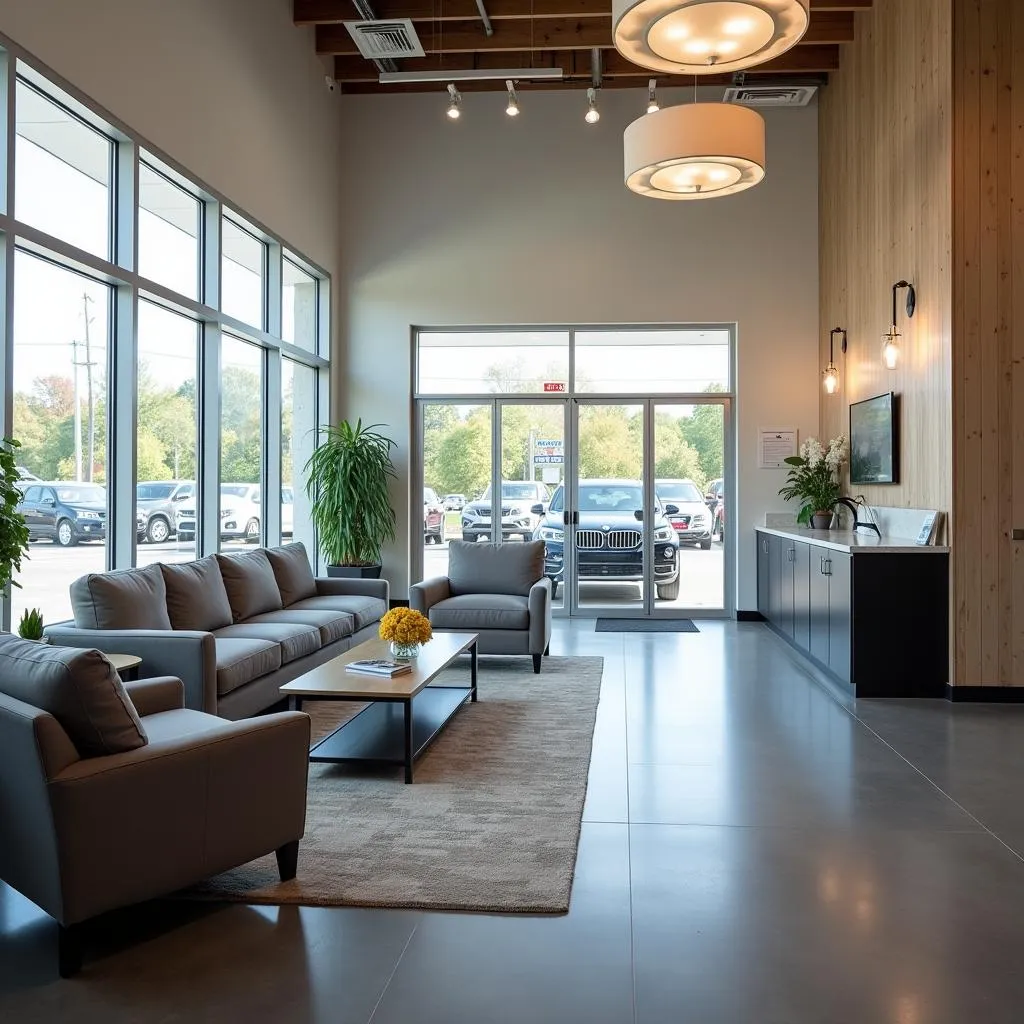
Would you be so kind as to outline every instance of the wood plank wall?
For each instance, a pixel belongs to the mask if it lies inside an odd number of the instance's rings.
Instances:
[[[845,358],[836,351],[842,386],[837,396],[820,395],[820,429],[825,438],[849,431],[848,403],[892,390],[900,394],[902,407],[901,482],[897,485],[856,488],[873,504],[939,509],[948,515],[952,507],[951,346],[951,133],[952,53],[950,0],[876,0],[871,10],[856,14],[856,42],[843,46],[840,70],[833,74],[820,99],[820,340],[822,369],[828,361],[829,329],[847,328],[849,345]],[[881,363],[881,339],[891,318],[891,285],[902,278],[915,283],[919,305],[913,320],[906,320],[901,297],[899,326],[904,335],[900,367],[891,372]]]
[[[953,245],[953,459],[954,471],[953,562],[955,677],[957,684],[1024,686],[1024,543],[1011,541],[1010,529],[1024,526],[1024,2],[1020,0],[952,0],[954,32]]]

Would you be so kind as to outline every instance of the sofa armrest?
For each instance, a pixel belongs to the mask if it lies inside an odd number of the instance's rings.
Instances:
[[[96,649],[106,652],[132,654],[142,659],[138,675],[147,677],[170,676],[179,678],[183,682],[185,707],[211,714],[217,714],[216,665],[216,651],[213,634],[201,631],[151,630],[95,630],[60,624],[46,627],[46,636],[50,643],[60,646]]]
[[[429,613],[430,608],[437,603],[451,597],[449,577],[441,576],[428,579],[411,586],[409,592],[409,602],[411,608],[425,615]]]
[[[184,686],[180,679],[173,677],[156,677],[124,683],[125,690],[140,716],[143,717],[184,707]]]
[[[529,611],[529,648],[531,654],[543,654],[550,641],[552,629],[552,614],[551,581],[548,577],[544,577],[532,586],[528,597]]]
[[[62,877],[64,924],[78,922],[106,910],[171,892],[270,852],[302,837],[305,821],[310,719],[302,713],[282,713],[238,722],[199,720],[196,733],[189,734],[187,720],[181,734],[125,753],[81,760],[54,776],[48,787],[63,865],[69,868]]]
[[[318,596],[351,595],[375,597],[389,603],[389,584],[387,580],[379,579],[332,577],[319,577],[315,580]]]

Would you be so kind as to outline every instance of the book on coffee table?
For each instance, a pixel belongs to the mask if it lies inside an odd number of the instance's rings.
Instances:
[[[385,659],[366,659],[346,664],[346,671],[367,674],[391,677],[412,672],[412,665],[407,662],[401,662]]]

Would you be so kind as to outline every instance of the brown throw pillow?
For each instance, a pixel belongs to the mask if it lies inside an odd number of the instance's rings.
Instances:
[[[317,592],[315,579],[311,570],[305,547],[301,542],[295,542],[290,544],[268,549],[266,553],[272,567],[280,593],[282,602],[285,607],[305,598],[316,596]]]
[[[232,623],[232,612],[218,562],[215,556],[210,555],[196,561],[171,565],[161,564],[166,589],[168,614],[173,628],[179,630],[212,631]]]
[[[282,599],[275,575],[265,550],[258,549],[244,554],[230,555],[216,555],[227,593],[234,621],[239,622],[256,615],[282,608]]]
[[[79,628],[102,629],[171,629],[172,624],[168,616],[164,579],[158,564],[143,568],[88,574],[71,583],[70,593],[75,623]]]
[[[48,712],[59,722],[83,758],[127,752],[146,745],[148,740],[137,712],[111,663],[97,650],[60,647],[26,641],[12,636],[0,637],[0,690],[10,696]]]

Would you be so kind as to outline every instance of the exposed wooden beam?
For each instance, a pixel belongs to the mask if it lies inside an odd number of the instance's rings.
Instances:
[[[486,7],[491,20],[602,17],[610,17],[611,0],[505,0],[487,0]],[[443,4],[436,0],[374,0],[374,13],[381,19],[409,18],[424,21],[453,21],[479,19],[475,0],[446,0]],[[351,0],[294,0],[294,21],[298,25],[335,24],[359,19]],[[824,12],[846,12],[870,9],[873,0],[811,0],[812,15]]]
[[[440,99],[445,95],[443,85],[413,84],[380,85],[375,82],[346,82],[341,85],[342,93],[354,95],[382,95],[420,93],[436,91]],[[517,92],[584,90],[590,86],[591,82],[589,74],[556,82],[519,83]],[[459,92],[505,92],[504,82],[475,81],[458,83]],[[631,88],[640,91],[642,82],[636,77],[604,77],[602,89],[620,89]],[[677,88],[692,89],[692,77],[655,76],[660,89]],[[824,75],[793,75],[785,77],[788,84],[822,84]],[[724,87],[732,84],[732,75],[716,75],[703,78],[701,85]],[[650,76],[649,72],[645,77],[643,85]],[[642,94],[646,99],[646,90]]]
[[[553,51],[473,53],[449,54],[442,62],[435,56],[418,59],[403,59],[400,63],[400,71],[418,71],[493,69],[511,67],[562,67],[568,77],[590,77],[589,56],[578,51]],[[839,47],[834,45],[797,47],[775,59],[750,70],[749,75],[778,75],[828,72],[839,68]],[[337,56],[334,62],[334,76],[340,83],[377,82],[379,73],[374,64],[358,56]],[[657,76],[650,71],[631,63],[614,50],[605,52],[603,71],[605,78],[626,77],[646,79]],[[692,86],[692,76],[685,76],[685,82]]]
[[[480,26],[469,22],[457,22],[444,26],[422,21],[416,28],[426,53],[498,52],[525,51],[534,50],[612,48],[611,19],[594,17],[582,19],[546,19],[536,22],[508,21],[496,25],[493,36],[485,36]],[[850,42],[854,36],[853,14],[849,12],[832,12],[815,16],[800,45],[831,44]],[[358,55],[358,50],[344,25],[318,25],[316,29],[316,49],[320,55]]]

